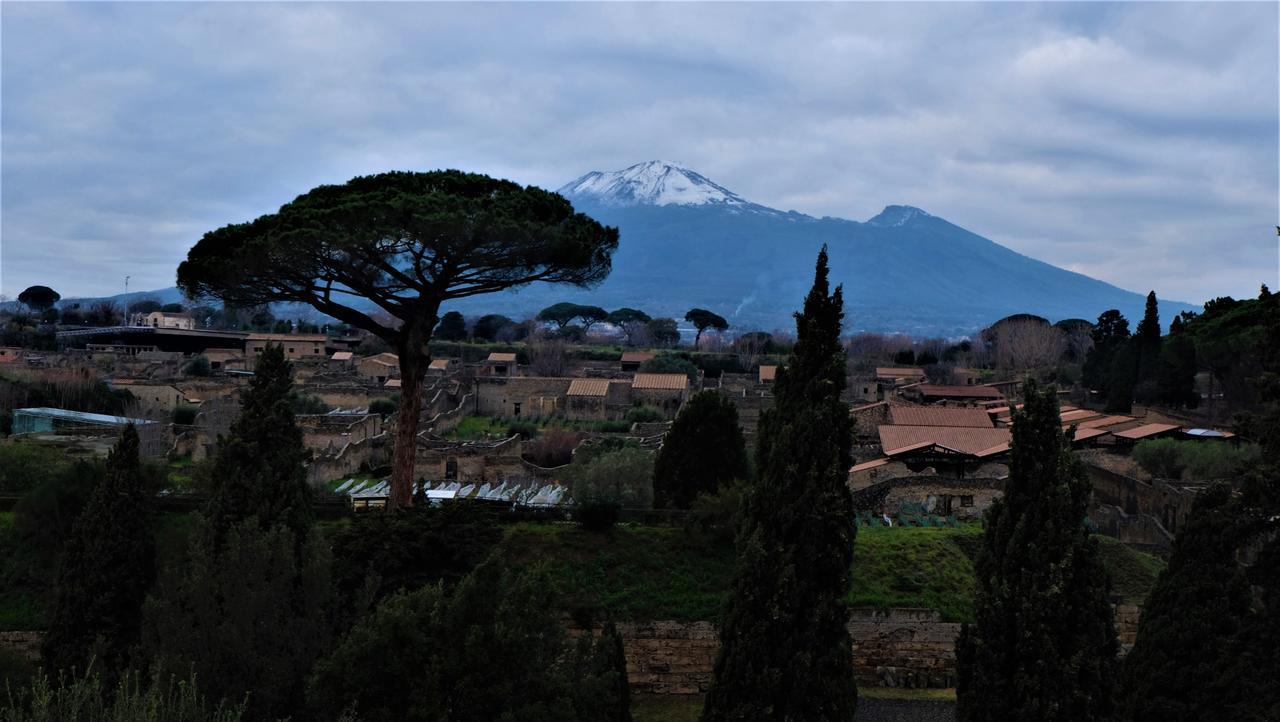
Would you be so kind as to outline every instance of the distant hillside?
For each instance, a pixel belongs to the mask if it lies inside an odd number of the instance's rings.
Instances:
[[[816,252],[824,242],[830,247],[832,281],[844,285],[850,331],[900,331],[918,335],[962,335],[978,330],[1011,313],[1028,312],[1056,320],[1075,318],[1093,319],[1109,308],[1119,308],[1134,324],[1141,317],[1146,289],[1137,293],[1027,257],[915,207],[892,205],[866,222],[785,212],[752,203],[694,171],[671,163],[651,160],[616,172],[589,172],[559,189],[580,210],[622,231],[611,275],[599,288],[588,290],[540,285],[501,294],[466,299],[449,307],[467,314],[499,313],[519,319],[563,299],[611,308],[626,306],[680,318],[690,306],[709,308],[725,316],[737,330],[787,328],[809,285]],[[1181,311],[1199,307],[1162,299],[1160,311],[1165,324]],[[176,288],[130,295],[152,295],[164,302],[176,299]]]

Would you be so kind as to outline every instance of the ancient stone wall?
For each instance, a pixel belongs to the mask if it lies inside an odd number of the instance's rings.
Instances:
[[[906,505],[939,516],[955,516],[960,520],[980,519],[992,502],[1002,494],[1004,483],[1003,479],[983,478],[956,479],[931,475],[916,475],[885,480],[854,492],[854,507],[857,511],[896,514]]]

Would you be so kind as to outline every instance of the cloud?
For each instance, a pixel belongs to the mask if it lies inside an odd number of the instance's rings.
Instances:
[[[1250,295],[1280,272],[1273,226],[1278,215],[1276,6],[1272,4],[240,4],[4,4],[3,17],[0,292],[13,295],[31,283],[48,283],[68,295],[112,293],[129,273],[134,288],[170,286],[177,263],[204,231],[270,211],[317,184],[393,168],[461,167],[554,188],[590,169],[615,169],[645,159],[675,157],[750,200],[785,209],[864,220],[893,202],[916,205],[1028,255],[1127,287],[1196,302],[1221,294]]]

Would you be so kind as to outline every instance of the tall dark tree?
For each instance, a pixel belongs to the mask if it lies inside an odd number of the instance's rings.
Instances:
[[[537,315],[537,320],[556,324],[558,329],[563,331],[568,324],[575,320],[580,322],[584,332],[594,325],[608,319],[609,313],[600,307],[566,302],[560,302],[544,309]]]
[[[704,331],[710,328],[719,331],[726,331],[729,327],[727,320],[711,311],[699,308],[693,308],[686,313],[685,320],[693,324],[697,330],[694,343],[695,350]]]
[[[456,311],[451,311],[444,314],[434,332],[435,337],[447,341],[460,341],[465,339],[467,335],[467,330],[465,320],[462,314]]]
[[[1029,379],[1025,385],[1025,407],[1014,414],[1009,475],[1003,495],[987,512],[986,528],[976,562],[975,624],[964,626],[957,648],[958,675],[957,712],[960,720],[1009,720],[1082,721],[1107,719],[1112,712],[1118,644],[1109,603],[1109,580],[1099,558],[1097,544],[1083,524],[1092,488],[1061,427],[1056,392]]]
[[[472,331],[474,338],[486,341],[492,341],[496,340],[498,333],[504,329],[515,325],[514,321],[508,317],[496,314],[488,314],[479,318],[475,324]]]
[[[450,300],[505,290],[540,281],[590,286],[607,277],[619,232],[575,211],[558,193],[453,170],[420,173],[394,172],[355,178],[340,186],[319,186],[272,213],[246,223],[229,225],[204,235],[178,269],[178,285],[191,297],[215,297],[240,306],[271,302],[299,302],[383,339],[398,353],[403,398],[396,429],[390,495],[391,507],[410,505],[423,378],[430,360],[429,343],[442,304]],[[378,315],[361,310],[366,302],[378,307]]]
[[[18,301],[39,313],[53,307],[61,298],[60,294],[47,286],[35,285],[22,290],[18,296]]]
[[[90,659],[97,657],[98,669],[110,674],[126,665],[130,648],[140,640],[143,600],[155,577],[155,547],[151,524],[149,495],[144,487],[139,451],[139,439],[134,426],[128,425],[107,458],[106,470],[73,528],[65,548],[50,625],[42,648],[47,670],[86,670]]]
[[[1151,291],[1147,296],[1144,316],[1138,325],[1134,340],[1137,345],[1137,363],[1135,389],[1135,397],[1145,403],[1150,403],[1159,399],[1158,379],[1161,363],[1162,340],[1158,304],[1155,292]]]
[[[302,433],[294,420],[292,366],[286,359],[281,345],[270,344],[259,354],[249,387],[243,396],[240,414],[233,423],[228,436],[221,438],[212,469],[214,488],[206,515],[205,531],[212,534],[215,550],[229,528],[247,519],[256,519],[263,530],[278,524],[288,526],[301,541],[312,523],[311,494],[306,478],[305,462],[310,455],[303,443]]]
[[[1162,403],[1176,407],[1195,408],[1199,402],[1199,396],[1195,387],[1195,378],[1198,368],[1194,341],[1183,330],[1184,325],[1178,317],[1170,323],[1170,334],[1162,343],[1156,381],[1157,396]]]
[[[1112,361],[1117,351],[1130,337],[1129,321],[1116,309],[1111,309],[1100,315],[1091,333],[1092,347],[1087,353],[1082,370],[1082,381],[1087,388],[1097,390],[1104,400],[1108,395]]]
[[[825,246],[817,258],[814,283],[796,319],[797,341],[785,366],[779,369],[774,387],[775,406],[761,415],[757,452],[758,478],[744,499],[738,545],[740,557],[721,634],[722,642],[702,717],[705,722],[728,720],[853,720],[857,701],[847,610],[841,601],[849,589],[855,534],[852,504],[846,480],[851,461],[851,420],[839,397],[846,384],[845,355],[839,339],[843,315],[842,288],[829,293],[827,254]]]
[[[674,347],[680,344],[680,334],[675,320],[671,318],[654,318],[646,324],[652,342],[655,347]]]
[[[1111,355],[1106,385],[1105,410],[1112,413],[1127,413],[1131,412],[1139,379],[1138,375],[1141,356],[1141,346],[1135,337],[1119,343]]]
[[[1231,660],[1238,655],[1239,637],[1245,618],[1250,614],[1249,582],[1237,558],[1244,529],[1230,487],[1222,483],[1205,491],[1196,499],[1192,512],[1176,537],[1169,565],[1162,572],[1144,607],[1135,645],[1124,661],[1123,678],[1124,719],[1134,722],[1192,722],[1211,719],[1248,719],[1232,708],[1245,703],[1250,694],[1239,687]]]
[[[635,341],[634,337],[637,331],[642,328],[652,320],[648,314],[640,310],[624,307],[611,312],[606,320],[621,330],[627,345],[632,345]]]
[[[717,391],[703,391],[695,395],[684,405],[665,438],[655,460],[654,473],[655,505],[660,508],[688,509],[700,493],[715,493],[722,483],[747,479],[748,465],[744,438],[739,423],[736,406],[726,397]]]

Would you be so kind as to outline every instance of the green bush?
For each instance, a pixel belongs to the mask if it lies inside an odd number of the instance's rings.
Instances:
[[[369,403],[368,410],[370,413],[385,416],[395,413],[398,408],[398,399],[382,397],[373,400]]]
[[[684,373],[692,380],[696,379],[699,371],[697,366],[683,356],[672,353],[663,353],[642,363],[638,370],[643,373]]]
[[[649,452],[633,447],[604,453],[584,463],[576,459],[569,473],[572,479],[572,494],[576,504],[616,504],[623,508],[651,508],[653,503],[653,457]]]
[[[193,425],[200,408],[189,404],[180,404],[174,408],[172,416],[173,423],[177,425]]]
[[[21,494],[49,481],[59,474],[66,466],[65,456],[58,450],[42,445],[30,443],[19,443],[15,444],[0,445],[0,493],[13,494]]]
[[[330,412],[331,407],[320,398],[312,394],[300,393],[295,391],[291,394],[290,401],[295,415],[323,414]]]
[[[630,424],[639,423],[651,423],[665,421],[666,417],[660,410],[647,406],[636,406],[629,410],[625,416],[625,421]]]
[[[6,704],[0,707],[0,722],[167,722],[174,719],[189,722],[236,722],[244,717],[244,705],[208,704],[200,694],[194,677],[181,681],[171,677],[166,683],[156,676],[144,687],[136,675],[129,675],[112,690],[96,675],[80,678],[60,678],[55,685],[47,676],[38,675],[31,679],[29,686],[10,690]]]
[[[197,355],[185,364],[183,371],[187,376],[196,377],[209,377],[212,373],[212,368],[209,359],[202,355]]]
[[[1132,452],[1132,456],[1144,470],[1155,477],[1169,479],[1180,479],[1185,466],[1181,451],[1182,442],[1172,439],[1151,439],[1138,442]]]

